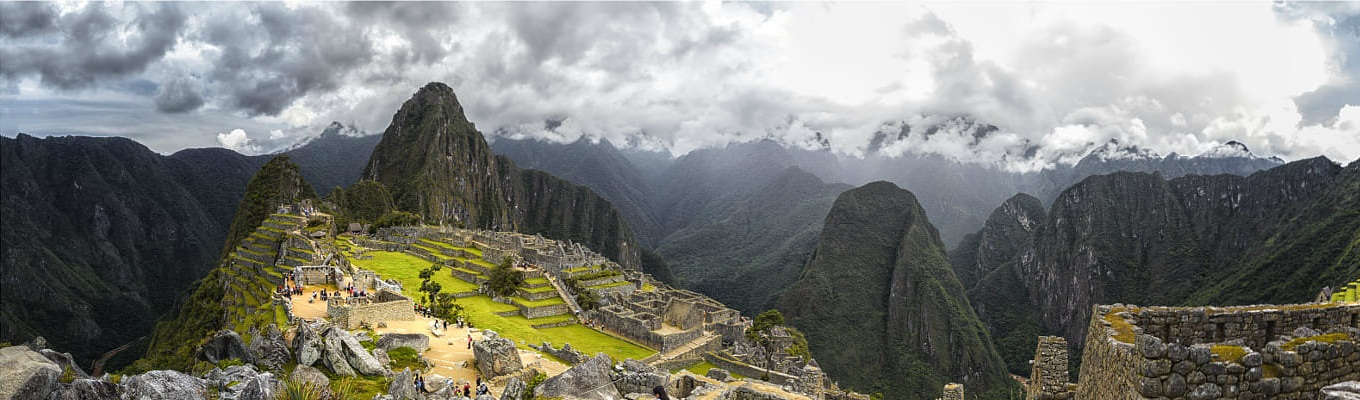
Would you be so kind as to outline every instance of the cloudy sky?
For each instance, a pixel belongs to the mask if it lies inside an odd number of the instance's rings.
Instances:
[[[824,142],[841,154],[862,155],[874,132],[906,124],[920,127],[960,115],[1001,129],[981,139],[952,133],[907,139],[893,148],[1027,170],[1070,161],[1089,149],[1113,140],[1162,153],[1198,154],[1230,139],[1245,143],[1258,155],[1296,159],[1320,155],[1346,161],[1360,158],[1360,3],[1177,2],[1049,3],[249,3],[4,3],[0,3],[0,135],[126,135],[164,154],[191,147],[223,146],[247,153],[271,152],[314,136],[333,120],[380,134],[402,102],[427,81],[443,81],[453,87],[479,130],[497,135],[571,141],[582,136],[679,154],[698,148],[766,137],[805,148]]]

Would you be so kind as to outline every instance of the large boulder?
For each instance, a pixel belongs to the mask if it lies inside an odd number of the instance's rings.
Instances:
[[[652,389],[657,386],[667,386],[670,382],[670,373],[659,369],[645,363],[627,358],[622,364],[623,370],[612,379],[616,389],[622,393],[637,393],[650,394]]]
[[[347,334],[343,334],[339,336],[349,365],[358,372],[364,375],[375,376],[383,375],[387,372],[383,364],[382,364],[360,344],[358,340],[352,336]]]
[[[313,367],[302,365],[298,365],[293,371],[290,376],[290,380],[305,383],[310,383],[319,388],[326,388],[330,386],[330,381],[323,372]]]
[[[203,376],[210,388],[221,388],[218,398],[224,400],[272,400],[282,388],[283,382],[277,379],[269,372],[260,373],[253,365],[239,365],[229,367],[225,369],[214,369]]]
[[[77,379],[69,384],[57,384],[58,387],[47,396],[46,400],[72,400],[119,399],[118,385],[110,382],[92,379]]]
[[[72,371],[75,379],[91,379],[92,377],[82,370],[74,360],[70,353],[60,353],[50,349],[42,349],[37,352],[57,364],[60,369],[64,372],[68,369]]]
[[[123,393],[121,398],[125,400],[191,400],[204,399],[208,388],[207,381],[187,375],[177,371],[163,370],[157,370],[138,375],[130,376],[123,379]]]
[[[534,389],[533,397],[564,398],[595,400],[615,400],[623,397],[612,383],[610,375],[612,365],[612,361],[607,355],[599,354],[594,357],[569,369],[558,375],[546,379]]]
[[[63,371],[57,364],[27,346],[14,346],[0,349],[0,375],[0,400],[24,400],[31,399],[36,400],[45,398],[56,386],[59,378]]]
[[[330,335],[323,337],[324,348],[322,356],[323,363],[336,375],[349,376],[355,376],[356,372],[349,364],[345,356],[342,341],[337,335]],[[334,331],[339,329],[331,329]]]
[[[518,371],[522,368],[522,363],[518,352],[513,341],[509,339],[500,337],[491,331],[485,331],[482,340],[473,343],[473,352],[477,368],[484,377],[488,379],[511,374]]]
[[[325,349],[325,345],[320,334],[320,327],[314,327],[306,323],[301,323],[298,327],[296,334],[293,341],[293,346],[297,359],[299,365],[306,365],[311,366],[320,360]]]
[[[1348,381],[1327,386],[1321,390],[1322,396],[1321,398],[1327,400],[1360,400],[1360,382],[1354,381]]]
[[[419,394],[414,384],[415,373],[406,368],[401,372],[394,375],[393,379],[388,389],[388,395],[395,400],[399,400],[416,399]]]
[[[422,334],[389,333],[382,336],[376,342],[376,347],[388,351],[398,347],[410,347],[422,353],[429,349],[429,336]]]
[[[246,363],[254,362],[242,338],[235,332],[231,330],[223,330],[216,333],[200,346],[197,352],[199,359],[215,364],[227,359],[239,359]]]
[[[254,363],[262,368],[277,371],[282,371],[283,366],[288,362],[291,356],[281,330],[275,324],[271,324],[262,331],[254,335],[250,348]]]
[[[523,392],[527,389],[527,385],[519,379],[514,377],[510,377],[505,387],[499,400],[522,400]]]

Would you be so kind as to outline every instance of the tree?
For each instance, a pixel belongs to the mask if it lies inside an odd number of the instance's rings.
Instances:
[[[489,272],[488,281],[488,285],[493,294],[504,297],[514,294],[517,288],[523,285],[525,280],[521,271],[516,270],[513,266],[513,260],[510,256],[506,256],[502,261],[502,263],[492,268]]]
[[[432,281],[433,275],[443,268],[438,264],[433,264],[432,266],[420,271],[418,275],[422,280],[419,290],[421,292],[427,293],[428,303],[433,306],[436,305],[436,297],[442,289],[442,285]]]

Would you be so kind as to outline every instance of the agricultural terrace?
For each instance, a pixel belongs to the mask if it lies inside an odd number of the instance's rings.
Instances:
[[[502,316],[496,313],[519,310],[515,305],[494,302],[489,296],[478,294],[457,299],[474,327],[492,330],[503,336],[516,341],[518,348],[531,349],[527,344],[538,344],[546,341],[559,345],[569,343],[575,348],[587,354],[604,353],[619,361],[628,358],[640,360],[652,355],[654,351],[620,338],[577,324],[541,329],[532,326],[565,321],[571,319],[570,314],[531,319],[520,315]],[[402,284],[404,294],[414,299],[420,299],[424,294],[415,290],[421,286],[420,271],[431,266],[430,262],[407,253],[372,250],[364,252],[364,257],[354,258],[354,251],[358,246],[345,238],[336,241],[337,246],[353,265],[376,273],[383,279],[396,279]],[[477,291],[478,285],[452,276],[447,266],[431,279],[440,284],[444,293],[467,294]],[[538,306],[563,303],[562,299],[555,297],[546,300],[532,301],[518,297],[512,297],[512,301],[528,306]],[[423,240],[418,245],[425,246],[444,246],[456,248],[448,244]],[[492,265],[480,259],[457,259],[489,266]]]

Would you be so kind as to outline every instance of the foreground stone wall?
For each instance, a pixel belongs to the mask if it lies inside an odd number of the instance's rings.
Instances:
[[[1269,306],[1185,308],[1179,307],[1141,307],[1131,314],[1133,324],[1141,328],[1142,333],[1154,336],[1166,343],[1179,343],[1185,345],[1238,341],[1245,346],[1260,349],[1281,335],[1289,334],[1300,327],[1322,331],[1339,327],[1351,327],[1360,328],[1360,304],[1344,305],[1317,304]]]
[[[1047,336],[1040,336],[1038,342],[1035,358],[1033,362],[1029,386],[1027,390],[1027,399],[1034,400],[1063,400],[1072,399],[1075,393],[1069,389],[1069,364],[1067,342],[1063,337]]]
[[[1262,306],[1223,308],[1151,308],[1096,306],[1087,340],[1076,399],[1108,399],[1318,399],[1322,388],[1336,383],[1360,380],[1360,353],[1355,344],[1360,335],[1356,326],[1360,305]],[[1107,321],[1107,317],[1127,324],[1117,328]],[[1255,348],[1249,343],[1261,343]]]
[[[1142,399],[1134,389],[1140,382],[1138,378],[1142,364],[1142,358],[1136,355],[1132,344],[1115,339],[1116,331],[1104,316],[1112,311],[1113,307],[1106,305],[1096,305],[1091,315],[1079,375],[1080,379],[1075,399],[1129,400]],[[1124,318],[1121,314],[1114,318]]]
[[[708,352],[703,355],[704,360],[722,369],[754,379],[760,379],[763,375],[768,374],[769,378],[768,382],[774,383],[780,385],[786,385],[798,381],[797,377],[790,375],[757,367],[724,357],[714,352]]]

